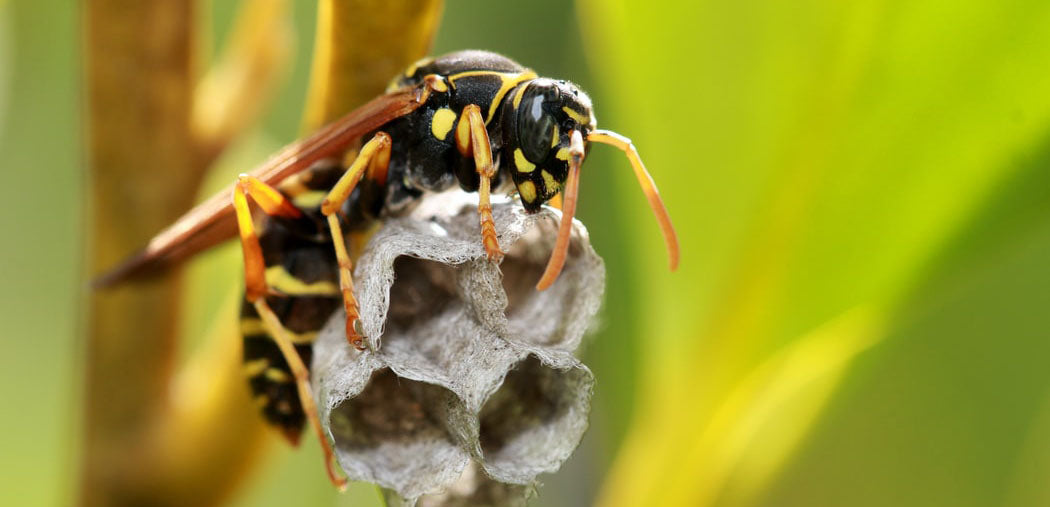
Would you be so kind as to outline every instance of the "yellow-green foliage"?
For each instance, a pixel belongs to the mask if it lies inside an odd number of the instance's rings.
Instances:
[[[662,2],[582,1],[587,47],[601,81],[661,185],[682,239],[683,269],[674,277],[658,272],[664,255],[645,213],[629,213],[626,235],[645,239],[636,251],[637,306],[642,319],[638,400],[627,440],[601,492],[603,505],[892,505],[1038,503],[1048,490],[1037,482],[1046,456],[1047,356],[1050,333],[1050,198],[1050,66],[1050,6],[1043,2]],[[620,202],[638,201],[633,189],[624,188]]]
[[[575,459],[539,490],[539,505],[1042,505],[1050,502],[1045,472],[1050,464],[1050,66],[1050,3],[1044,1],[694,1],[588,0],[529,2],[448,2],[435,52],[472,47],[503,52],[545,75],[577,81],[594,99],[598,124],[633,138],[660,188],[682,239],[681,269],[667,274],[662,240],[622,155],[595,145],[583,170],[580,213],[609,269],[606,314],[584,357],[597,378],[592,427]],[[0,394],[6,413],[0,420],[0,504],[65,505],[73,499],[83,356],[74,332],[84,294],[80,283],[83,195],[82,41],[76,2],[0,2],[0,171],[6,188],[0,218],[0,278],[6,283],[0,301]],[[235,140],[210,178],[214,188],[299,134],[305,100],[316,5],[293,2],[295,38],[286,72],[258,128]],[[240,505],[376,505],[372,488],[358,485],[339,501],[324,477],[317,443],[308,438],[296,452],[272,444],[272,457],[235,500]],[[232,314],[240,261],[235,247],[192,267],[184,331],[197,336]],[[216,47],[224,40],[236,2],[215,1]]]

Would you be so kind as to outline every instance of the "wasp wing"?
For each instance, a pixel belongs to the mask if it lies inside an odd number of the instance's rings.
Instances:
[[[97,278],[92,284],[97,288],[112,286],[127,280],[143,278],[163,272],[188,258],[235,236],[237,228],[231,197],[233,183],[228,187],[191,210],[148,242],[145,248],[134,254],[113,269]],[[275,185],[288,177],[304,170],[319,160],[340,157],[361,137],[392,120],[411,113],[423,103],[422,88],[404,89],[380,96],[309,136],[287,146],[252,171],[252,175],[271,185]]]

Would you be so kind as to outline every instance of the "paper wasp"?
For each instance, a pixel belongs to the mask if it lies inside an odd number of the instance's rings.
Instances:
[[[320,426],[308,384],[308,365],[316,333],[341,305],[347,313],[346,335],[351,345],[363,350],[365,341],[356,328],[358,314],[344,232],[362,229],[382,217],[400,212],[427,193],[459,187],[479,194],[480,237],[488,258],[498,262],[503,256],[493,224],[489,193],[505,188],[517,192],[526,211],[533,212],[561,193],[563,201],[562,219],[553,253],[536,289],[542,290],[554,283],[565,261],[578,192],[580,168],[590,143],[609,144],[625,152],[663,232],[673,271],[678,263],[678,240],[655,186],[631,142],[616,133],[596,129],[590,99],[572,83],[544,78],[504,56],[482,51],[464,51],[418,62],[391,83],[389,92],[283,150],[249,174],[242,174],[233,186],[195,208],[150,241],[146,248],[97,282],[103,286],[155,272],[239,234],[244,256],[246,288],[242,317],[245,371],[267,421],[281,429],[290,442],[297,442],[307,419],[315,429],[324,448],[329,475],[336,484],[344,483],[334,472],[332,452]],[[254,222],[248,202],[253,202],[267,217],[260,228]],[[357,152],[349,166],[339,164],[351,152]]]

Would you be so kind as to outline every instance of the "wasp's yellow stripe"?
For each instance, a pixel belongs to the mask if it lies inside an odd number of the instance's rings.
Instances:
[[[268,332],[260,319],[254,318],[242,318],[240,324],[242,335],[247,336],[264,334],[268,334]]]
[[[255,318],[242,318],[240,327],[243,336],[260,335],[269,335],[269,331],[265,326],[262,320]],[[314,342],[319,333],[318,331],[314,331],[302,333],[295,333],[286,329],[285,331],[290,337],[292,342],[296,344],[310,344]]]
[[[310,188],[305,184],[304,177],[304,173],[298,173],[286,179],[279,184],[278,187],[281,192],[293,198],[298,195],[310,191]]]
[[[316,208],[320,207],[321,203],[327,195],[327,191],[317,190],[311,190],[295,195],[292,199],[293,204],[301,209]]]
[[[516,93],[513,102],[513,107],[516,111],[519,108],[525,91],[528,87],[526,86],[521,86]]]
[[[340,289],[335,283],[328,281],[321,281],[310,283],[306,283],[290,274],[283,265],[275,265],[267,268],[265,272],[265,277],[268,285],[281,292],[288,295],[336,295],[340,294]]]
[[[277,368],[271,367],[266,369],[264,374],[267,379],[273,382],[278,383],[287,383],[293,380],[291,376],[286,372]]]
[[[501,81],[501,87],[493,97],[485,122],[486,124],[490,122],[505,95],[512,89],[520,83],[537,78],[537,74],[531,70],[526,70],[519,73],[506,73],[491,71],[468,71],[452,75],[448,77],[448,81],[455,87],[455,80],[467,77],[490,76],[497,76]]]
[[[243,374],[248,377],[254,377],[266,370],[269,366],[269,359],[264,358],[254,360],[245,362],[243,366]]]

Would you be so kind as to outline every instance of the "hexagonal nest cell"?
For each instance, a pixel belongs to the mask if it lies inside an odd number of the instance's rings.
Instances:
[[[576,221],[568,261],[557,283],[542,293],[534,289],[552,248],[558,215],[549,208],[531,216],[512,203],[493,206],[498,238],[507,254],[500,267],[487,260],[481,244],[475,207],[431,206],[443,212],[386,219],[356,263],[355,285],[369,350],[360,353],[347,345],[343,313],[334,316],[316,341],[312,377],[323,424],[332,437],[338,460],[351,479],[376,482],[410,505],[420,498],[424,505],[522,505],[540,473],[555,472],[578,444],[586,427],[594,377],[573,355],[599,308],[604,288],[604,266],[590,246],[583,226]]]

